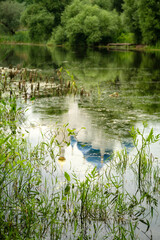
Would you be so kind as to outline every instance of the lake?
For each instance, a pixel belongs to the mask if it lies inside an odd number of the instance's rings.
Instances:
[[[133,150],[133,146],[129,131],[130,131],[132,126],[142,128],[142,121],[148,121],[148,132],[153,126],[155,134],[160,133],[160,52],[114,51],[109,51],[105,48],[101,49],[88,49],[66,50],[62,48],[51,48],[39,46],[0,45],[0,67],[17,66],[32,69],[40,69],[51,76],[56,69],[62,67],[68,70],[74,77],[76,84],[87,91],[88,96],[82,97],[67,96],[43,98],[37,99],[33,102],[28,103],[29,110],[27,114],[28,119],[34,126],[34,131],[30,129],[32,141],[37,143],[37,130],[39,133],[39,128],[52,127],[57,123],[61,126],[68,123],[71,129],[75,128],[78,131],[84,127],[79,133],[77,138],[71,146],[66,149],[67,159],[73,155],[75,159],[80,159],[76,163],[77,169],[84,170],[92,165],[94,166],[98,164],[98,169],[103,166],[98,159],[102,158],[105,153],[104,161],[116,151],[125,147],[129,153]],[[85,157],[89,160],[87,162],[80,145],[87,145],[91,147],[93,158]],[[153,145],[153,153],[157,158],[160,153],[159,145]],[[67,163],[65,164],[70,166],[70,161]]]
[[[75,129],[76,135],[68,139],[70,146],[63,145],[61,153],[66,160],[62,162],[58,161],[59,167],[58,175],[63,175],[64,170],[70,173],[74,171],[78,176],[83,177],[86,171],[92,169],[95,165],[99,172],[106,170],[113,157],[115,152],[125,148],[130,157],[134,155],[135,151],[130,134],[131,127],[139,128],[142,132],[143,126],[143,121],[148,121],[148,126],[144,135],[147,135],[153,127],[155,134],[160,134],[160,52],[120,51],[109,51],[105,48],[83,50],[85,49],[67,50],[59,47],[55,48],[50,47],[36,46],[0,45],[0,67],[8,67],[8,66],[32,69],[37,69],[45,73],[51,77],[58,68],[63,67],[64,71],[69,71],[69,75],[73,77],[76,84],[85,94],[75,95],[57,96],[38,98],[33,101],[28,100],[26,106],[28,109],[25,116],[24,128],[28,130],[30,142],[34,145],[42,139],[41,132],[51,134],[52,129],[63,126],[67,124],[66,128]],[[137,186],[134,182],[131,172],[126,173],[126,189],[130,190],[134,192]],[[157,214],[152,224],[152,228],[154,239],[159,239],[160,234],[158,222],[159,218]],[[160,156],[160,152],[159,141],[151,147],[151,152],[155,159]]]

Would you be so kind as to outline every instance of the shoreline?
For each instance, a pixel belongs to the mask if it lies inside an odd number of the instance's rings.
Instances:
[[[102,45],[94,46],[93,48],[103,49],[104,48],[112,51],[147,51],[160,51],[160,49],[156,48],[153,47],[153,48],[147,45],[140,44],[136,44],[134,45],[135,47],[127,45],[124,44],[124,45],[120,43],[121,44],[109,45]],[[65,45],[56,45],[49,43],[36,43],[28,42],[30,43],[24,42],[20,42],[10,41],[12,42],[6,41],[2,42],[0,42],[0,45],[17,45],[40,46],[49,47],[53,46],[60,47],[65,47]],[[87,46],[87,48],[89,47],[91,46]]]
[[[35,46],[47,46],[47,44],[43,43],[30,43],[16,42],[10,42],[6,41],[8,42],[0,42],[0,45],[22,45]]]

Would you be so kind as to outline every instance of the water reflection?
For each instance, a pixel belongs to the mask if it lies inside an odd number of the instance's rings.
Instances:
[[[7,66],[12,65],[13,67],[20,66],[18,67],[36,68],[45,69],[58,68],[58,66],[52,61],[52,57],[51,53],[48,49],[47,47],[34,46],[18,45],[0,45],[0,65],[4,67],[9,67]]]
[[[113,155],[113,151],[111,150],[105,150],[101,148],[102,149],[93,148],[91,144],[87,142],[83,142],[77,141],[75,137],[73,136],[71,136],[71,143],[72,149],[76,143],[77,148],[82,152],[83,156],[86,160],[86,161],[90,162],[93,166],[97,168],[98,171],[102,168],[104,164],[111,160],[111,159]]]
[[[86,130],[80,131],[78,141],[83,142],[92,143],[93,147],[106,149],[110,145],[112,146],[111,150],[119,148],[125,140],[129,142],[130,138],[129,129],[137,123],[145,120],[150,121],[154,124],[156,122],[160,127],[160,71],[159,67],[160,57],[159,51],[154,53],[148,52],[112,52],[105,49],[99,49],[95,50],[89,49],[68,50],[61,48],[56,48],[36,46],[20,46],[0,45],[0,66],[19,65],[22,67],[39,68],[46,71],[52,76],[54,70],[61,66],[69,70],[74,76],[76,83],[81,89],[82,85],[87,91],[91,93],[89,97],[84,98],[60,97],[37,99],[32,105],[32,121],[38,121],[40,124],[48,126],[59,122],[59,124],[69,123],[71,127],[76,128],[78,132],[82,127],[86,127]],[[111,97],[114,92],[118,92],[118,97]]]
[[[142,121],[146,120],[150,123],[146,133],[147,135],[153,126],[156,134],[160,133],[160,71],[159,67],[160,57],[160,53],[138,52],[109,52],[105,49],[101,49],[96,51],[91,50],[79,51],[68,51],[61,48],[51,49],[53,48],[26,46],[8,46],[0,45],[0,66],[9,66],[9,65],[33,68],[40,68],[48,71],[51,75],[55,69],[62,66],[69,70],[74,77],[78,86],[86,88],[91,94],[87,97],[76,97],[72,96],[62,97],[54,97],[37,99],[33,102],[28,102],[29,110],[25,113],[29,123],[27,124],[32,144],[36,144],[41,138],[40,132],[48,131],[49,128],[55,128],[57,125],[62,126],[67,123],[69,128],[76,128],[76,138],[72,136],[70,147],[63,146],[62,153],[63,161],[59,159],[61,170],[66,171],[70,174],[73,170],[80,175],[84,175],[85,171],[96,166],[100,172],[102,168],[108,169],[106,163],[110,164],[115,151],[120,150],[125,147],[129,155],[135,153],[130,136],[129,131],[132,126],[138,127],[142,131]],[[132,194],[136,188],[136,180],[130,170],[126,175],[125,188]],[[154,157],[159,157],[160,153],[159,142],[150,147]],[[157,225],[153,220],[152,227],[155,239],[158,239],[159,234]],[[118,97],[110,97],[114,92],[118,92]],[[58,174],[64,175],[60,170]],[[145,181],[143,186],[147,186]]]
[[[125,147],[128,153],[133,149],[132,139],[126,137],[129,133],[125,129],[125,125],[122,124],[121,129],[114,132],[112,127],[109,131],[105,131],[106,128],[102,122],[102,126],[100,120],[98,125],[95,121],[95,115],[90,113],[89,109],[81,107],[82,101],[80,98],[76,98],[69,96],[66,97],[57,97],[42,99],[37,99],[30,107],[29,111],[27,111],[27,118],[31,124],[30,134],[31,142],[36,141],[37,136],[40,136],[40,130],[33,130],[32,125],[50,128],[54,128],[58,126],[62,126],[67,123],[69,123],[67,127],[71,129],[75,129],[76,137],[71,136],[71,140],[67,138],[66,141],[71,141],[71,146],[67,147],[64,143],[61,153],[60,152],[61,159],[59,159],[59,163],[62,169],[68,171],[71,166],[73,170],[77,172],[82,172],[94,166],[100,171],[103,166],[113,158],[114,154],[117,150],[120,150]],[[108,114],[103,116],[105,122],[109,122]],[[60,110],[56,113],[55,109],[59,109]],[[117,123],[115,123],[115,128],[117,127]],[[33,134],[35,138],[31,135]]]

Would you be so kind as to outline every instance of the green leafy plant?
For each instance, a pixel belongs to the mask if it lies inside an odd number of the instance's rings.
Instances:
[[[145,138],[144,133],[145,135],[145,129],[147,128],[148,124],[145,122],[143,122],[143,128],[144,126],[142,133],[138,128],[136,129],[132,128],[131,131],[131,137],[132,135],[134,145],[137,151],[137,155],[135,159],[137,160],[138,157],[138,163],[139,187],[140,187],[141,178],[141,174],[142,172],[145,173],[151,169],[152,169],[152,162],[150,158],[146,152],[147,150],[149,151],[150,144],[156,143],[160,138],[160,134],[156,135],[154,135],[153,130],[153,128],[151,129],[149,134]],[[140,143],[139,145],[139,141],[141,141]],[[140,138],[140,139],[138,138],[139,136]]]
[[[159,187],[159,178],[160,168],[153,162],[153,158],[148,157],[147,149],[151,143],[156,143],[159,139],[159,135],[154,136],[153,129],[145,138],[145,130],[147,126],[144,122],[144,129],[141,133],[139,129],[132,128],[131,132],[134,144],[137,150],[135,158],[130,162],[126,151],[115,154],[115,160],[111,161],[103,175],[94,168],[86,173],[83,179],[79,179],[76,174],[64,172],[61,180],[57,176],[57,157],[60,155],[53,150],[70,145],[69,137],[75,134],[75,130],[70,129],[67,124],[60,128],[45,134],[42,142],[34,147],[30,145],[25,137],[18,129],[19,125],[18,123],[22,110],[17,107],[16,98],[8,99],[0,99],[0,227],[0,239],[44,239],[49,236],[52,239],[101,239],[140,239],[139,232],[149,235],[150,221],[152,219],[157,207],[157,199],[156,194],[160,192]],[[130,193],[125,189],[125,172],[134,169],[136,177],[140,175],[140,183],[136,192]],[[13,133],[13,124],[16,127]],[[150,209],[148,218],[148,205]],[[141,231],[145,226],[145,232]],[[151,180],[147,181],[148,175]],[[138,165],[138,169],[134,167]]]

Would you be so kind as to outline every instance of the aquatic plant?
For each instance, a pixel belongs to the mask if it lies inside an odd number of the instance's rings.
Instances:
[[[160,138],[160,134],[156,135],[154,135],[153,131],[153,127],[150,131],[149,133],[145,138],[145,131],[148,125],[146,122],[143,122],[143,129],[142,133],[138,128],[136,129],[135,130],[133,126],[131,130],[131,134],[133,141],[133,143],[137,151],[137,155],[136,155],[135,159],[138,163],[138,179],[139,189],[141,186],[141,175],[146,176],[146,174],[152,171],[152,165],[153,163],[152,156],[149,156],[149,151],[150,145],[157,142]],[[140,139],[138,138],[139,136],[140,138]],[[148,154],[147,152],[148,150]]]
[[[154,136],[152,129],[148,136],[144,138],[144,131],[141,133],[139,129],[132,129],[133,142],[137,148],[137,155],[130,161],[126,151],[117,154],[107,167],[104,174],[99,174],[96,168],[92,169],[84,176],[83,180],[79,179],[76,174],[64,172],[63,179],[60,180],[57,173],[57,157],[60,154],[53,152],[57,145],[60,149],[63,144],[70,144],[66,137],[74,134],[74,130],[69,129],[67,124],[63,129],[58,128],[52,135],[47,135],[41,143],[34,147],[30,146],[26,138],[18,129],[18,120],[21,115],[22,109],[18,109],[15,98],[11,97],[11,99],[1,99],[0,102],[0,227],[0,238],[3,239],[108,239],[143,239],[148,236],[153,237],[150,231],[150,223],[155,213],[160,190],[158,185],[159,180],[160,168],[155,164],[155,160],[147,153],[146,148],[150,143],[158,141],[160,135]],[[125,189],[125,173],[132,170],[136,178],[140,176],[140,180],[135,191],[130,192]],[[142,139],[142,145],[138,146],[138,134]],[[62,135],[60,140],[58,135]],[[13,133],[13,124],[15,127]]]
[[[28,99],[33,100],[37,98],[56,96],[65,96],[69,94],[84,96],[88,96],[89,94],[84,88],[78,87],[74,77],[68,70],[62,67],[59,68],[49,75],[37,69],[15,68],[0,68],[0,96],[5,95],[20,97],[27,101]]]

